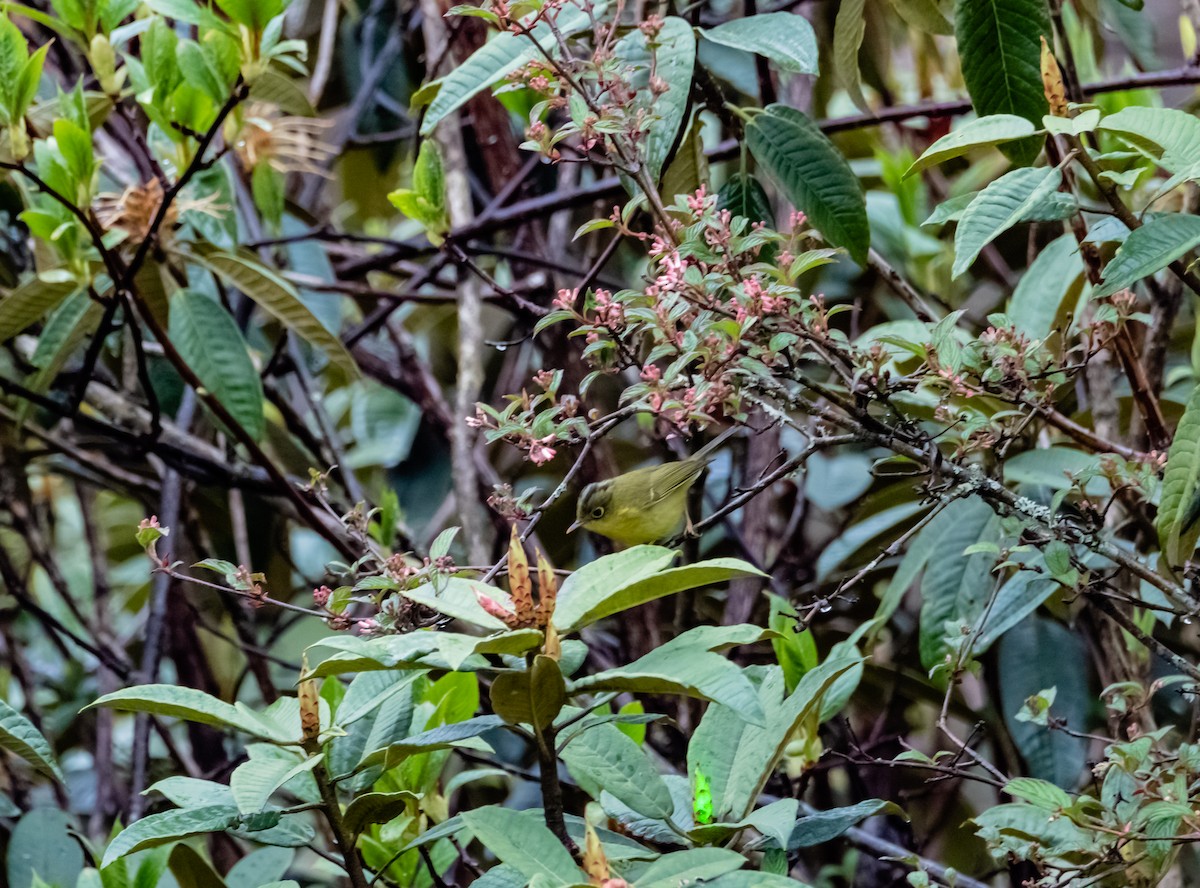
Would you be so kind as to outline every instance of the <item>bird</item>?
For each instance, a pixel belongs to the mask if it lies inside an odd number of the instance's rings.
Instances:
[[[625,547],[664,542],[684,532],[693,533],[687,505],[689,491],[706,467],[715,449],[735,431],[735,427],[723,432],[688,459],[634,470],[609,479],[586,485],[577,500],[576,519],[567,532],[582,528],[606,537]]]

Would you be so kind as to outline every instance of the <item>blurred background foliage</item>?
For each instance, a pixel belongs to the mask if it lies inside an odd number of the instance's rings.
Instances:
[[[483,374],[471,399],[500,408],[543,368],[562,369],[561,391],[574,393],[589,369],[563,326],[532,332],[561,289],[634,286],[652,269],[639,242],[574,233],[628,199],[619,177],[600,162],[549,163],[519,148],[536,97],[527,87],[474,96],[457,116],[464,155],[448,169],[464,178],[470,213],[439,246],[386,198],[412,182],[427,87],[484,44],[489,32],[478,18],[427,19],[437,2],[292,0],[285,12],[274,82],[257,81],[179,197],[171,234],[144,254],[142,292],[171,291],[170,336],[206,385],[225,374],[238,399],[254,388],[237,364],[248,353],[258,388],[248,414],[260,460],[195,391],[125,302],[80,291],[10,333],[0,355],[0,696],[49,738],[63,769],[61,786],[0,758],[0,806],[10,886],[73,885],[85,862],[77,836],[99,847],[114,828],[162,804],[139,793],[157,780],[186,773],[222,783],[247,754],[240,743],[207,725],[147,721],[84,706],[127,683],[169,682],[258,707],[293,693],[303,649],[331,632],[326,621],[154,574],[132,530],[150,514],[172,528],[158,552],[188,564],[212,556],[255,570],[272,599],[311,609],[314,589],[356,576],[346,525],[420,564],[443,529],[466,525],[451,551],[456,564],[487,570],[508,544],[504,504],[542,501],[581,455],[577,446],[535,465],[521,449],[470,434],[455,452],[463,422],[461,293],[474,286],[482,305],[479,329],[465,335]],[[627,663],[698,623],[768,623],[771,590],[800,609],[822,656],[873,619],[890,590],[895,611],[871,630],[872,656],[846,709],[822,728],[820,761],[788,785],[821,809],[873,798],[897,801],[911,818],[875,817],[858,843],[834,842],[813,850],[804,867],[813,885],[900,885],[904,872],[864,851],[872,835],[986,880],[1000,869],[968,819],[996,804],[994,787],[962,779],[956,758],[942,779],[888,762],[906,750],[937,753],[942,706],[996,767],[1077,790],[1120,719],[1096,695],[1114,680],[1148,681],[1176,671],[1088,613],[1073,594],[1050,584],[951,693],[921,665],[920,590],[934,572],[898,574],[904,542],[943,546],[933,563],[964,587],[990,585],[993,561],[962,554],[994,515],[957,502],[912,540],[927,505],[910,469],[878,446],[858,445],[827,451],[686,546],[687,557],[743,556],[771,575],[652,602],[590,631],[593,664]],[[721,189],[748,166],[726,106],[794,105],[820,121],[863,185],[874,247],[886,262],[862,268],[846,259],[809,273],[804,285],[846,311],[837,321],[849,339],[918,340],[913,312],[888,284],[889,267],[981,330],[998,309],[1048,336],[1080,295],[1048,225],[1015,226],[986,247],[969,274],[955,276],[952,230],[925,222],[944,201],[980,190],[1009,168],[1004,154],[984,151],[905,179],[910,164],[968,108],[953,32],[953,4],[934,0],[799,1],[774,5],[715,0],[669,10],[704,29],[769,10],[803,16],[813,27],[821,61],[818,75],[787,73],[746,51],[701,39],[689,122],[665,171],[664,195]],[[69,118],[93,147],[98,173],[88,212],[136,230],[139,190],[187,170],[228,86],[242,89],[236,46],[214,94],[170,92],[146,55],[154,19],[164,41],[204,39],[208,5],[181,0],[96,4],[78,0],[5,4],[29,51],[45,50],[44,75],[24,119],[35,142]],[[1080,0],[1050,4],[1090,98],[1107,115],[1130,106],[1196,107],[1196,4]],[[257,850],[217,833],[201,866],[177,848],[130,865],[129,884],[260,886],[290,875],[306,883],[332,880],[335,869],[308,850]],[[104,271],[57,230],[75,224],[15,171],[0,188],[0,284],[14,291],[36,271],[90,262],[97,292]],[[1042,431],[1007,461],[1005,478],[1042,503],[1101,469],[1098,457]],[[395,784],[441,788],[447,809],[535,799],[535,783],[472,767],[446,753]],[[788,428],[730,442],[710,466],[699,513],[709,513],[803,441]],[[673,454],[667,425],[644,415],[626,422],[583,457],[570,489]],[[1158,357],[1159,402],[1173,427],[1194,385],[1194,299],[1175,296],[1179,309]],[[554,501],[533,538],[555,565],[570,569],[608,551],[605,541],[563,533],[574,516],[572,494]],[[1090,429],[1102,420],[1137,447],[1133,395],[1120,377],[1096,417],[1096,394],[1059,392],[1058,410]],[[447,723],[472,716],[479,688],[453,674],[415,683],[408,702]],[[279,295],[259,273],[224,273],[193,242],[261,263],[308,312],[300,325],[255,307]],[[654,700],[675,722],[648,732],[655,751],[677,763],[703,707],[694,699]],[[1194,697],[1161,693],[1149,721],[1194,732]],[[609,416],[625,383],[603,378],[587,391],[580,415]],[[1053,687],[1052,712],[1073,730],[1050,730],[1021,707]],[[1196,631],[1185,620],[1164,627],[1175,650],[1195,661]],[[109,36],[127,75],[107,84],[99,33]],[[1200,866],[1186,844],[1172,877],[1196,885]],[[771,188],[767,222],[786,230],[790,205]],[[1171,193],[1158,209],[1193,209],[1194,185]],[[378,834],[363,855],[379,865],[396,837]],[[1145,198],[1162,182],[1148,166],[1130,179]],[[400,884],[434,885],[413,854]],[[190,333],[178,287],[200,297]],[[910,405],[906,422],[933,420],[936,404]],[[496,754],[518,771],[529,764],[515,745]],[[154,119],[158,112],[199,122],[194,132]],[[11,136],[5,170],[24,161]],[[135,240],[108,245],[132,262]],[[1033,875],[1017,866],[992,884]],[[771,660],[763,645],[740,662]],[[106,7],[114,21],[84,20]],[[219,303],[222,321],[200,315]]]

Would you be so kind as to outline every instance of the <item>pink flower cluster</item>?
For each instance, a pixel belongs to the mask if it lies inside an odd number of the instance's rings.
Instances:
[[[593,294],[597,323],[607,327],[611,330],[618,331],[625,327],[625,315],[624,306],[619,302],[615,301],[610,290],[602,289],[596,289]]]

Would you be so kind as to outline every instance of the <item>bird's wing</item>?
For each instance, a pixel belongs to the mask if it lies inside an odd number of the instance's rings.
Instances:
[[[672,494],[689,488],[694,483],[706,466],[706,460],[690,459],[673,463],[669,463],[659,467],[654,477],[654,481],[648,492],[651,503],[660,502]]]

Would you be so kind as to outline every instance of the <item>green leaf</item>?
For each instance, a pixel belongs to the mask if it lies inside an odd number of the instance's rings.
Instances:
[[[704,888],[810,888],[809,884],[800,882],[787,876],[779,876],[764,872],[747,869],[742,869],[723,875],[704,883]]]
[[[364,756],[355,771],[381,764],[385,770],[392,768],[411,755],[458,746],[487,750],[491,748],[475,738],[506,723],[499,715],[485,715],[431,729],[404,739]]]
[[[323,761],[320,756],[306,757],[278,748],[268,746],[251,755],[250,760],[238,766],[230,776],[230,789],[240,812],[244,814],[252,814],[260,812],[266,808],[272,795],[295,777],[309,772]],[[255,743],[251,748],[263,746]]]
[[[677,888],[695,883],[707,882],[720,876],[739,869],[746,864],[746,858],[731,849],[710,847],[668,853],[660,857],[640,874],[637,881],[638,888]]]
[[[856,262],[864,266],[871,237],[865,199],[860,183],[845,160],[816,124],[800,111],[777,104],[768,107],[764,113],[756,115],[746,129],[747,144],[751,152],[797,207],[806,213],[813,224],[832,245],[845,247]]]
[[[551,725],[566,701],[566,685],[556,660],[544,655],[537,655],[529,670],[503,672],[496,676],[491,688],[491,701],[495,712],[510,724],[528,724],[540,731]]]
[[[691,194],[710,181],[709,164],[704,148],[703,131],[703,119],[699,113],[693,113],[678,147],[662,178],[661,193],[666,198]]]
[[[1053,714],[1065,720],[1071,730],[1086,730],[1092,716],[1095,696],[1089,685],[1087,650],[1080,635],[1050,619],[1032,614],[1007,632],[999,642],[996,660],[1000,707],[1006,724],[1031,776],[1047,780],[1067,789],[1074,789],[1085,772],[1089,744],[1086,739],[1072,736],[1063,731],[1054,731],[1016,718],[1027,699],[1050,687],[1058,687]],[[1053,651],[1055,656],[1046,656],[1046,651]]]
[[[235,863],[224,878],[228,888],[264,888],[269,884],[278,884],[291,864],[296,852],[284,848],[268,847],[254,851]]]
[[[1085,270],[1078,243],[1073,233],[1067,232],[1043,247],[1018,282],[1008,305],[1007,313],[1017,328],[1034,340],[1043,340],[1056,329],[1066,330],[1083,289]]]
[[[398,594],[409,600],[443,614],[490,631],[504,631],[508,628],[503,621],[487,612],[479,603],[475,590],[507,607],[509,603],[508,595],[500,589],[474,581],[456,577],[452,577],[434,586],[426,584],[412,589],[398,589]]]
[[[1130,106],[1101,119],[1097,129],[1115,133],[1123,139],[1157,160],[1165,170],[1175,174],[1186,173],[1200,163],[1200,121],[1194,114],[1176,109]]]
[[[184,81],[206,95],[219,106],[228,98],[228,92],[222,79],[198,44],[191,40],[183,40],[178,44],[176,57],[179,70]]]
[[[1169,565],[1181,565],[1192,555],[1200,538],[1200,384],[1191,393],[1169,450],[1161,488],[1161,496],[1156,525],[1159,541],[1163,556]]]
[[[975,110],[981,117],[996,114],[1012,114],[1023,118],[1038,126],[1049,108],[1040,74],[1041,38],[1054,42],[1047,0],[957,0],[955,11],[955,29],[964,80]],[[1007,145],[1004,152],[1018,164],[1029,164],[1041,150],[1042,139],[1033,138],[1026,142]]]
[[[581,580],[574,582],[577,576],[599,561],[584,567],[565,582],[559,596],[553,618],[556,627],[562,635],[573,632],[607,617],[647,602],[686,590],[710,586],[741,577],[766,576],[748,563],[735,558],[716,558],[690,565],[667,569],[639,579],[636,575],[629,575],[626,582],[612,582],[611,575],[617,571],[612,567],[591,571]],[[595,582],[594,577],[605,576],[605,581]],[[624,555],[635,550],[631,549],[619,554]]]
[[[676,637],[630,664],[584,677],[571,684],[570,694],[610,690],[658,694],[682,694],[721,703],[737,711],[747,721],[760,725],[765,723],[765,715],[754,687],[741,669],[713,650],[760,640],[765,633],[758,626],[742,625],[738,626],[698,626]]]
[[[373,712],[397,695],[407,694],[411,697],[413,684],[419,676],[420,672],[410,672],[398,675],[387,673],[364,673],[355,677],[350,684],[336,710],[335,723],[344,729]]]
[[[303,302],[295,288],[274,271],[262,265],[246,251],[231,253],[195,244],[186,258],[205,267],[238,289],[301,338],[326,353],[332,362],[352,380],[360,376],[357,366],[339,337],[324,326]]]
[[[869,113],[870,108],[862,92],[861,75],[858,58],[866,29],[865,0],[841,0],[838,5],[833,39],[834,70],[838,82],[845,90],[853,103],[864,113]]]
[[[1056,811],[1069,807],[1072,803],[1072,797],[1059,787],[1047,781],[1026,777],[1019,777],[1009,781],[1004,787],[1004,791],[1011,796],[1025,800],[1044,810]]]
[[[808,21],[801,15],[788,12],[774,12],[736,18],[710,29],[699,29],[700,36],[711,42],[760,55],[775,63],[780,70],[789,73],[817,74],[818,70],[818,47],[814,31]]]
[[[893,813],[903,816],[903,811],[894,803],[879,799],[870,799],[855,805],[811,813],[797,821],[788,839],[787,850],[792,851],[824,843],[840,836],[866,818],[883,813]]]
[[[934,34],[950,35],[954,33],[954,26],[946,16],[937,0],[892,0],[893,5],[900,16],[912,27],[918,30]]]
[[[268,69],[259,73],[250,86],[249,99],[274,105],[288,115],[307,117],[315,116],[315,111],[297,80],[272,69]]]
[[[63,271],[53,271],[34,277],[0,299],[0,342],[5,342],[17,335],[49,313],[80,288],[73,278]]]
[[[0,747],[13,753],[29,763],[37,772],[62,782],[64,778],[48,741],[27,718],[4,701],[0,699]]]
[[[401,815],[412,806],[420,801],[420,796],[412,792],[403,790],[392,792],[373,792],[361,794],[355,798],[347,808],[343,817],[344,826],[351,835],[357,835],[370,825],[378,823],[386,823]]]
[[[162,845],[193,835],[221,831],[236,826],[239,821],[238,808],[222,805],[197,808],[172,810],[148,816],[128,826],[112,840],[105,851],[101,867],[106,867],[115,860],[137,851]]]
[[[537,45],[544,51],[555,52],[557,41],[553,32],[543,23],[532,29],[532,39],[505,31],[493,37],[440,81],[440,88],[423,118],[420,130],[422,136],[429,135],[440,121],[463,105],[478,93],[501,80],[533,59],[542,57]],[[565,7],[555,20],[558,33],[568,37],[591,26],[592,17],[601,18],[607,6],[606,0],[601,0],[587,11],[574,7]]]
[[[213,28],[219,29],[225,26],[222,20],[212,12],[206,4],[198,4],[190,0],[144,0],[147,7],[165,17],[189,24],[196,25],[206,30]]]
[[[651,819],[666,820],[673,814],[675,805],[667,786],[642,749],[616,726],[611,724],[598,724],[587,729],[570,740],[560,754],[570,773],[583,785],[591,785],[610,794],[633,811]]]
[[[126,688],[102,696],[87,707],[106,707],[125,711],[144,712],[221,727],[228,727],[275,743],[290,744],[299,743],[299,734],[292,735],[281,726],[242,704],[229,704],[197,689],[165,684],[152,684]]]
[[[713,797],[714,816],[721,821],[739,821],[748,815],[798,728],[818,715],[824,695],[837,679],[862,659],[854,658],[827,662],[804,674],[793,693],[786,695],[783,673],[779,667],[751,667],[746,670],[747,679],[756,681],[756,698],[767,719],[760,725],[748,724],[739,713],[725,705],[710,705],[688,746],[688,770],[691,775],[704,774],[709,780]]]
[[[543,824],[528,818],[518,828],[514,828],[514,811],[492,805],[461,812],[462,820],[480,842],[502,862],[518,870],[529,880],[541,877],[550,886],[567,886],[586,881],[570,854],[549,829]]]
[[[658,183],[667,160],[675,144],[687,110],[695,68],[696,40],[691,23],[677,16],[667,16],[655,40],[655,48],[652,57],[644,34],[639,30],[633,30],[617,44],[614,51],[620,61],[635,68],[630,81],[637,88],[649,79],[652,62],[655,75],[668,85],[667,91],[654,99],[641,148],[642,162],[652,181]]]
[[[1062,172],[1057,168],[1022,168],[1011,171],[988,185],[968,206],[955,232],[955,259],[951,274],[956,277],[968,270],[983,249],[994,239],[1020,221],[1031,209],[1056,190],[1062,179]]]
[[[1018,624],[1037,609],[1059,587],[1055,581],[1028,570],[1019,570],[998,591],[974,646],[975,654],[982,655],[1006,632]],[[1035,558],[1031,564],[1037,564]]]
[[[5,858],[6,888],[30,888],[37,885],[39,878],[43,885],[59,886],[74,886],[84,864],[83,852],[77,838],[71,834],[75,828],[68,814],[56,808],[41,807],[24,814],[16,824],[7,843]]]
[[[977,148],[994,146],[1033,135],[1038,128],[1027,119],[1013,114],[995,114],[970,121],[934,142],[908,169],[904,175],[908,177],[927,168],[963,155]]]
[[[1107,296],[1131,286],[1138,281],[1156,273],[1200,245],[1200,217],[1187,214],[1169,213],[1154,217],[1138,228],[1131,231],[1105,269],[1102,283],[1094,294],[1098,297]]]
[[[218,302],[195,290],[183,289],[174,294],[170,302],[170,338],[183,358],[207,388],[254,440],[261,440],[265,427],[261,379],[248,353],[247,346],[235,321]]]
[[[743,173],[734,173],[718,191],[717,209],[729,209],[734,216],[741,216],[753,222],[771,222],[774,217],[768,196],[759,181],[751,175]]]
[[[949,516],[935,553],[929,562],[921,584],[922,602],[920,617],[920,655],[922,665],[928,670],[943,663],[949,650],[946,623],[951,621],[971,625],[982,615],[995,583],[991,571],[997,557],[984,552],[964,557],[962,553],[967,546],[982,541],[1000,541],[999,519],[985,501],[965,498],[950,504],[939,517]]]
[[[158,781],[145,790],[143,794],[158,792],[178,807],[193,808],[221,805],[236,807],[232,792],[227,785],[213,781],[180,776],[172,776]]]

